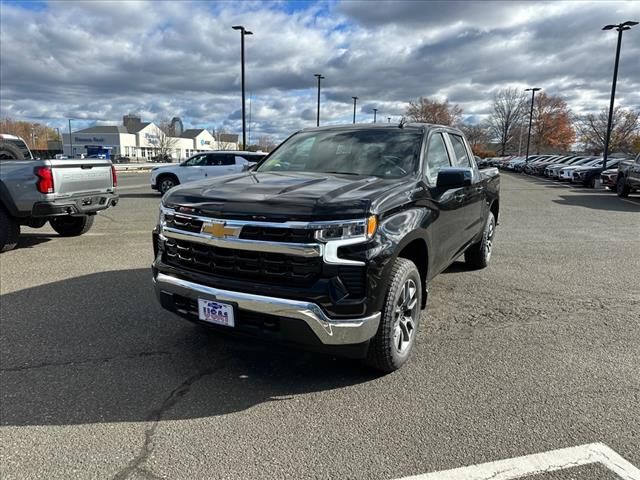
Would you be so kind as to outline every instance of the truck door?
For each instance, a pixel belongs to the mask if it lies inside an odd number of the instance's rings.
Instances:
[[[430,267],[433,272],[439,272],[451,262],[457,244],[456,233],[456,219],[458,203],[451,191],[440,191],[436,186],[438,173],[441,169],[452,166],[446,146],[443,133],[435,131],[431,133],[428,140],[425,161],[425,179],[429,188],[430,196],[426,206],[431,211],[428,220],[429,224],[425,226],[429,242],[431,263]]]
[[[483,210],[484,207],[483,202],[485,194],[479,173],[475,164],[471,159],[471,155],[462,136],[448,132],[446,135],[449,141],[450,154],[452,162],[452,166],[457,167],[471,168],[473,172],[473,178],[471,186],[460,189],[456,194],[459,200],[459,204],[457,208],[456,225],[456,230],[459,237],[458,254],[483,230],[485,217]]]

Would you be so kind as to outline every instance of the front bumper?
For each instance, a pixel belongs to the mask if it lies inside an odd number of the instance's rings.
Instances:
[[[294,324],[305,325],[322,345],[345,345],[360,344],[369,340],[377,332],[381,314],[377,313],[366,317],[347,319],[334,319],[327,316],[319,305],[310,302],[232,291],[199,284],[156,271],[154,282],[156,293],[163,307],[197,322],[197,311],[176,307],[175,299],[196,301],[200,298],[219,301],[235,305],[240,319],[246,314],[260,315],[273,318],[273,322],[282,319]],[[304,343],[304,331],[297,328],[286,328],[284,334],[284,340]]]
[[[31,217],[47,217],[69,215],[85,215],[92,214],[116,205],[120,196],[116,193],[99,193],[101,194],[86,195],[75,197],[56,199],[49,201],[36,202],[32,207]]]

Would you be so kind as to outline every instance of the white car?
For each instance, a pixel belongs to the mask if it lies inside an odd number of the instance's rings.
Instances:
[[[266,156],[266,154],[261,152],[229,151],[214,151],[212,152],[200,153],[192,156],[180,164],[156,167],[152,168],[151,177],[151,188],[157,190],[162,194],[177,185],[200,180],[210,177],[217,177],[242,172]]]
[[[596,157],[587,162],[580,165],[571,165],[561,168],[558,172],[558,179],[561,181],[567,181],[571,182],[573,177],[573,172],[577,169],[582,167],[586,167],[595,166],[603,160]]]

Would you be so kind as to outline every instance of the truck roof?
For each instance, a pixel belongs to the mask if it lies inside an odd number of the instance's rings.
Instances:
[[[442,128],[456,131],[460,131],[456,128],[451,126],[434,124],[417,122],[412,122],[404,123],[401,128],[399,122],[389,123],[384,123],[361,123],[351,124],[331,125],[316,127],[311,127],[299,130],[304,132],[313,131],[331,131],[367,129],[414,129],[427,130],[433,128]]]

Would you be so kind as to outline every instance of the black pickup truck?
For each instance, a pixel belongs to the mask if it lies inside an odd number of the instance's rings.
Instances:
[[[459,130],[443,126],[410,123],[397,125],[356,125],[316,128],[296,132],[249,172],[177,186],[163,195],[158,225],[154,231],[153,279],[161,306],[189,320],[225,331],[257,335],[367,359],[372,366],[388,373],[399,368],[409,357],[427,300],[428,282],[463,254],[470,268],[483,268],[489,263],[499,210],[499,177],[496,169],[479,170],[466,140]]]

